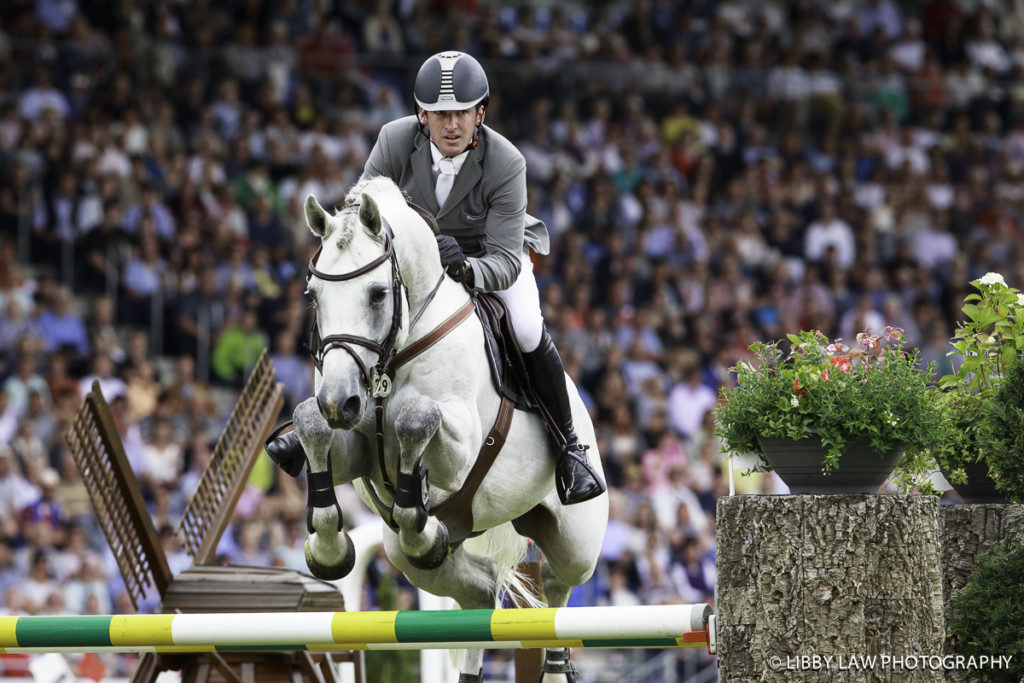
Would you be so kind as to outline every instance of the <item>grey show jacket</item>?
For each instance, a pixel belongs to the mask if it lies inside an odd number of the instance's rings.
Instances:
[[[519,274],[524,246],[542,255],[549,252],[549,235],[543,222],[526,214],[527,202],[525,160],[512,143],[489,127],[483,126],[476,148],[471,149],[456,178],[443,208],[437,205],[430,143],[415,116],[409,116],[384,124],[365,165],[362,178],[389,176],[415,203],[434,213],[442,232],[455,238],[467,255],[474,274],[474,289],[481,291],[501,291],[511,286]]]

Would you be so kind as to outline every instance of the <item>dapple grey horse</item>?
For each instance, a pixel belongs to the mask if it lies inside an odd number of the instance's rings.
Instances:
[[[565,606],[573,587],[586,581],[594,571],[608,518],[608,494],[577,505],[562,506],[554,489],[555,446],[538,414],[515,411],[505,443],[472,499],[472,531],[482,536],[455,540],[443,521],[426,513],[463,485],[497,415],[501,399],[493,383],[485,353],[482,326],[474,314],[467,317],[426,350],[393,372],[393,382],[377,373],[388,341],[398,353],[440,326],[470,301],[464,286],[444,276],[432,230],[389,178],[374,178],[354,186],[340,212],[332,216],[310,194],[304,205],[308,227],[323,241],[307,284],[318,331],[316,395],[295,407],[294,426],[307,457],[311,494],[305,557],[314,575],[336,579],[350,571],[354,557],[332,486],[354,482],[362,501],[385,516],[390,512],[384,545],[388,558],[417,587],[455,600],[462,609],[495,607],[502,591],[516,582],[514,567],[526,548],[524,536],[531,538],[545,555],[542,562],[543,603],[551,607]],[[574,421],[596,469],[601,469],[592,422],[577,391],[570,391]],[[479,680],[483,651],[466,651],[460,680]],[[373,394],[383,395],[383,472],[378,454],[377,403]],[[549,659],[567,653],[549,651]]]

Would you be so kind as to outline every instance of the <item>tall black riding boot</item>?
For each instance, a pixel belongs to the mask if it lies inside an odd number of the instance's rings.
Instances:
[[[574,429],[562,362],[549,334],[545,328],[540,344],[536,350],[523,355],[530,380],[538,398],[560,427],[566,442],[561,448],[556,465],[556,487],[561,503],[568,505],[592,499],[605,491],[606,487],[601,477],[589,463],[587,452],[588,446],[580,444]]]
[[[279,431],[291,423],[287,423],[272,433],[265,443],[265,449],[270,459],[289,475],[297,478],[306,462],[305,453],[297,434],[293,431],[278,437]]]

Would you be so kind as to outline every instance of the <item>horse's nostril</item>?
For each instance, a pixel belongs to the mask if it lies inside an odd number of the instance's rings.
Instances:
[[[342,408],[342,417],[347,422],[353,422],[357,419],[361,412],[360,407],[361,407],[359,398],[356,396],[350,396],[345,402]]]

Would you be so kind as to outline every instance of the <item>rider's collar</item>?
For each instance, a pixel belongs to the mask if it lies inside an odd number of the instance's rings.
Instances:
[[[430,149],[433,162],[432,170],[436,175],[439,171],[439,162],[446,157],[439,151],[435,144],[431,140],[430,145]],[[458,174],[469,153],[469,149],[453,157],[450,157],[455,167],[455,174]]]

